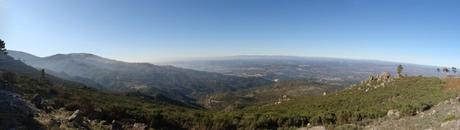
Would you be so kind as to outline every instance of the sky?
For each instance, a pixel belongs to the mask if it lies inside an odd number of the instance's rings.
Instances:
[[[23,51],[40,56],[48,56],[59,53],[91,53],[114,59],[135,62],[162,62],[192,58],[243,55],[275,55],[348,58],[355,59],[370,59],[442,66],[459,66],[460,42],[460,1],[456,0],[0,0],[0,38],[6,41],[7,49]]]

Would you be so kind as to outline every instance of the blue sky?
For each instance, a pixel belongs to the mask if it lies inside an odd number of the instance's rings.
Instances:
[[[240,55],[284,55],[384,60],[443,66],[458,66],[460,62],[457,58],[460,52],[460,2],[443,0],[0,0],[0,37],[6,41],[9,49],[24,51],[41,56],[46,56],[58,53],[68,53],[83,52],[92,53],[106,57],[127,61],[146,62],[158,62],[197,57],[206,57]]]

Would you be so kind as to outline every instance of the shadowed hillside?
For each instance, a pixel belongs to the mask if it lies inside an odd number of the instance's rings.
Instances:
[[[42,58],[38,57],[22,52],[10,51],[10,55],[36,68],[43,68],[50,71],[54,75],[75,81],[85,83],[89,86],[96,85],[102,85],[103,89],[118,92],[138,92],[150,96],[165,96],[180,101],[193,104],[196,98],[212,93],[217,92],[232,91],[254,87],[271,83],[271,81],[259,78],[245,78],[232,76],[228,76],[216,73],[196,71],[192,70],[178,68],[170,66],[159,66],[146,63],[129,63],[103,58],[95,55],[82,53],[76,54],[60,54]],[[91,82],[83,82],[85,81],[93,81]]]

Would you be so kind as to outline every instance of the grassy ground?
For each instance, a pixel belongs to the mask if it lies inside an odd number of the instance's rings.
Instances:
[[[458,94],[460,94],[460,78],[446,77],[448,78],[444,78],[442,79],[445,83],[444,87],[442,88],[446,91],[450,92],[454,92]]]
[[[248,120],[258,120],[253,124],[247,124],[256,127],[270,128],[274,126],[278,127],[297,126],[302,126],[308,123],[319,125],[333,125],[355,123],[366,123],[366,120],[380,118],[385,116],[389,110],[394,109],[401,111],[403,115],[409,116],[421,111],[427,110],[435,104],[455,96],[452,93],[441,90],[446,83],[438,78],[414,77],[406,77],[395,81],[388,84],[384,87],[376,88],[364,85],[359,85],[347,90],[323,96],[314,96],[298,97],[291,101],[283,103],[279,105],[273,105],[262,107],[256,107],[246,110],[247,115],[244,117]],[[365,90],[369,88],[367,92]]]

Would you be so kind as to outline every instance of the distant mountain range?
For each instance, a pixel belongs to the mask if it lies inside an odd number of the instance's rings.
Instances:
[[[267,79],[280,81],[285,80],[309,80],[326,83],[338,83],[347,86],[352,83],[356,83],[365,79],[371,75],[380,73],[386,71],[395,74],[397,65],[402,64],[405,68],[403,73],[410,75],[439,76],[443,74],[436,71],[436,67],[432,66],[402,63],[391,62],[372,60],[356,60],[350,59],[328,58],[307,57],[285,56],[258,56],[249,55],[245,56],[218,57],[216,58],[181,61],[166,63],[172,65],[185,68],[203,71],[214,72],[242,77],[259,77]]]
[[[188,69],[184,69],[171,66],[160,66],[147,63],[130,63],[108,59],[91,54],[82,53],[70,54],[59,54],[47,57],[38,57],[27,53],[16,51],[9,51],[9,55],[24,62],[29,65],[39,69],[45,69],[47,73],[70,80],[87,84],[89,86],[97,86],[98,89],[127,93],[131,92],[154,96],[164,96],[187,103],[193,103],[197,99],[210,93],[245,89],[272,83],[271,81],[260,78],[252,77],[245,78],[243,77],[230,76],[217,73],[198,71]]]

